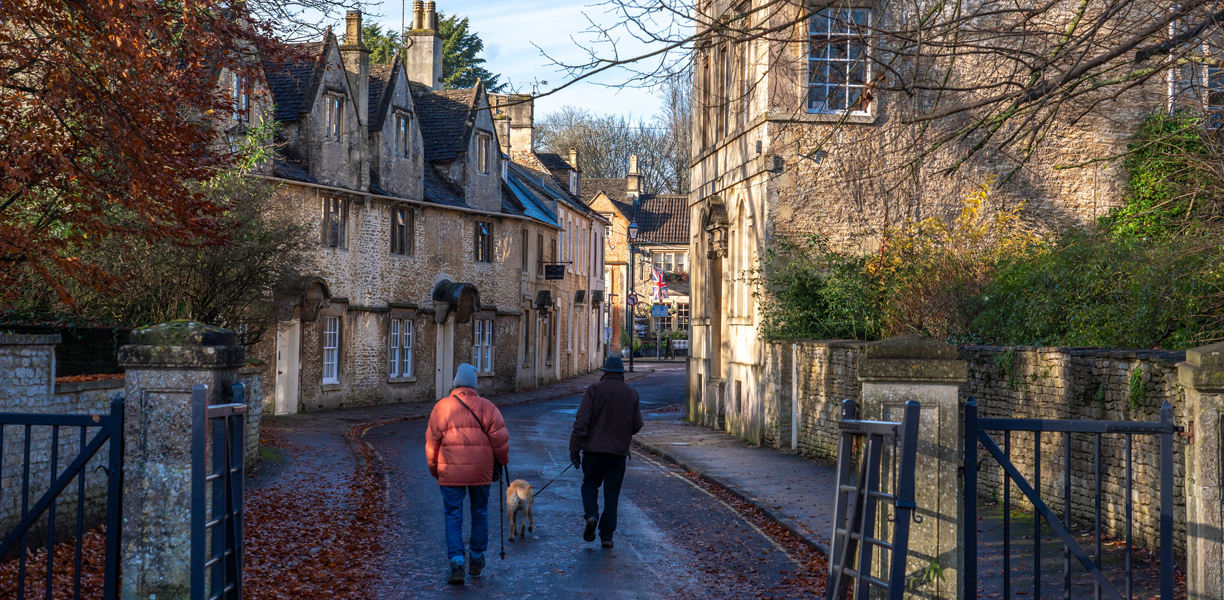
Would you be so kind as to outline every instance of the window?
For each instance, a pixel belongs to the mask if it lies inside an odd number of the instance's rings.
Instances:
[[[538,258],[537,265],[537,272],[536,274],[537,278],[544,278],[544,238],[543,234],[537,234],[537,254]]]
[[[326,113],[325,130],[324,134],[326,138],[335,139],[339,139],[343,124],[343,98],[335,95],[326,95]]]
[[[246,123],[250,122],[251,115],[250,88],[250,79],[247,77],[236,74],[233,77],[233,113],[234,119],[240,123]]]
[[[579,349],[581,353],[586,351],[587,328],[586,309],[580,309],[578,314],[579,320],[578,334],[579,340]]]
[[[871,27],[871,10],[867,8],[828,8],[817,12],[809,18],[809,76],[807,110],[813,113],[833,113],[846,112],[866,114],[869,103],[861,98],[870,75],[867,40]]]
[[[664,272],[684,272],[683,268],[677,269],[681,264],[677,260],[683,260],[683,254],[679,254],[672,252],[655,252],[653,255],[653,263],[655,268]]]
[[[327,384],[334,384],[339,383],[338,374],[338,359],[340,340],[340,317],[325,317],[323,335],[323,374],[322,383]]]
[[[574,312],[573,305],[570,305],[567,315],[567,320],[566,324],[567,330],[567,352],[572,352],[574,345]]]
[[[334,197],[323,197],[323,241],[326,246],[337,248],[346,248],[347,217],[347,199]]]
[[[410,115],[404,114],[397,114],[395,127],[395,151],[397,155],[405,157],[410,156],[410,140],[409,133]]]
[[[522,333],[523,345],[523,362],[524,366],[529,366],[532,362],[530,355],[531,316],[530,309],[523,309]]]
[[[528,273],[529,269],[529,233],[527,229],[521,229],[521,240],[520,244],[521,248],[521,269],[524,274]]]
[[[1206,123],[1208,128],[1214,130],[1224,128],[1224,68],[1210,65],[1207,69],[1207,95],[1205,108],[1207,115]]]
[[[486,373],[493,373],[492,352],[492,346],[494,321],[476,319],[474,323],[474,343],[473,362],[479,372]]]
[[[406,208],[393,208],[391,224],[391,254],[410,256],[413,251],[413,210]]]
[[[545,341],[546,349],[545,357],[548,364],[551,364],[554,359],[554,334],[550,315],[544,315],[542,323],[542,333]]]
[[[690,327],[690,305],[687,303],[677,303],[676,306],[677,330],[682,331],[689,331]]]
[[[477,161],[479,173],[488,174],[489,170],[489,136],[482,134],[477,134]]]
[[[474,241],[476,262],[480,262],[489,263],[493,262],[492,251],[492,235],[493,223],[485,221],[477,221],[475,224],[475,234]]]
[[[688,267],[687,252],[683,253],[677,253],[677,272],[682,273],[688,273]]]
[[[557,263],[557,242],[556,238],[550,238],[550,263]]]
[[[389,341],[390,355],[389,376],[395,378],[409,378],[413,376],[414,321],[410,319],[391,319],[390,324],[390,337]]]

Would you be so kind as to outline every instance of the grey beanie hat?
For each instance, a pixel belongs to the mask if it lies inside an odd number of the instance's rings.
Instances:
[[[453,388],[466,387],[476,389],[478,386],[477,369],[473,366],[465,363],[458,366],[453,383]]]

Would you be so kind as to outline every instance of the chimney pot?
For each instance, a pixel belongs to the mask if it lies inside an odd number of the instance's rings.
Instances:
[[[569,159],[570,163],[574,170],[578,170],[577,149],[576,147],[569,147]]]
[[[357,10],[351,10],[346,12],[346,31],[344,44],[352,46],[362,46],[361,32],[362,26],[362,13]]]
[[[640,200],[641,188],[641,176],[638,167],[638,157],[631,154],[629,172],[626,181],[626,195],[632,200],[635,207]]]
[[[423,0],[414,0],[413,5],[413,23],[412,30],[420,30],[425,28],[424,15],[424,4]]]
[[[436,2],[433,0],[429,0],[425,2],[425,17],[426,27],[431,30],[437,31],[437,23]]]

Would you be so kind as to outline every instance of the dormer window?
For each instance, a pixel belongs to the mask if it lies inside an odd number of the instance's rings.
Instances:
[[[251,104],[250,99],[250,78],[236,74],[233,77],[233,118],[239,123],[250,123]]]
[[[342,130],[343,120],[343,99],[341,96],[328,94],[325,98],[326,105],[325,137],[331,139],[338,139]]]
[[[484,133],[477,133],[477,165],[479,173],[484,174],[489,174],[489,161],[490,137]]]
[[[409,136],[411,115],[404,113],[398,113],[395,118],[395,152],[397,156],[410,157],[410,140]]]

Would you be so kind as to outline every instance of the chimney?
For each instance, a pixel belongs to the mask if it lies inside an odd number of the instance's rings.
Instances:
[[[515,94],[506,96],[507,103],[506,112],[509,116],[509,147],[514,153],[531,154],[534,150],[534,100],[532,96],[523,94]]]
[[[638,157],[635,155],[630,155],[630,161],[629,172],[627,178],[626,194],[628,198],[632,200],[634,206],[638,205],[640,201],[641,189],[641,176],[638,165]]]
[[[357,114],[357,130],[355,138],[359,160],[355,161],[358,171],[355,183],[358,190],[366,190],[369,186],[368,117],[369,87],[369,56],[371,51],[364,46],[362,40],[362,13],[357,10],[351,10],[346,13],[346,26],[344,43],[339,48]]]
[[[424,84],[434,91],[442,90],[442,68],[443,48],[442,39],[436,34],[437,24],[436,4],[432,0],[423,3],[419,0],[413,3],[413,30],[405,33],[407,47],[405,54],[406,72],[409,80]]]
[[[578,152],[576,147],[569,147],[569,162],[572,168],[570,179],[570,191],[572,195],[577,196],[579,195],[580,185],[580,172],[578,166]]]
[[[413,21],[412,30],[418,30],[425,29],[424,20],[424,4],[422,0],[414,0],[413,5]]]

